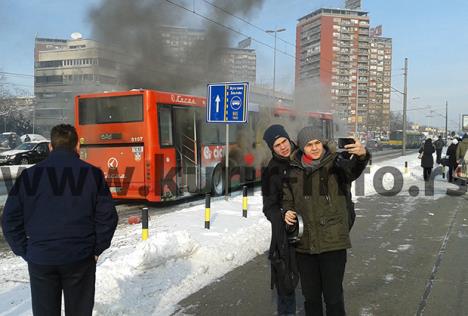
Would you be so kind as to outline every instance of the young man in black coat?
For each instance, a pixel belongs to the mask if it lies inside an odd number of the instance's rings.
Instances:
[[[60,315],[62,291],[64,296],[66,315],[91,315],[94,304],[96,263],[100,254],[109,247],[117,224],[118,218],[113,200],[101,170],[81,160],[78,155],[79,149],[78,136],[74,127],[70,125],[62,124],[54,127],[51,132],[51,152],[48,158],[21,173],[10,192],[4,208],[2,226],[4,235],[13,252],[24,259],[28,264],[32,301],[33,315]]]
[[[266,129],[263,138],[266,143],[272,152],[272,158],[269,162],[268,167],[263,170],[262,175],[263,212],[271,223],[272,229],[272,238],[269,251],[269,258],[271,262],[272,286],[276,286],[278,295],[277,304],[277,310],[279,315],[294,315],[296,310],[295,290],[298,280],[298,274],[295,262],[295,248],[289,245],[283,215],[283,211],[281,207],[283,180],[286,174],[286,170],[289,164],[289,157],[293,148],[289,136],[282,125],[273,125]]]

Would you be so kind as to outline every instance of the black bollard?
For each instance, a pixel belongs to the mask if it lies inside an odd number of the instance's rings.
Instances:
[[[205,197],[205,229],[210,229],[210,195],[208,192]]]
[[[148,209],[147,207],[143,207],[142,210],[142,240],[147,240],[149,235],[148,228],[149,215],[148,214]]]
[[[247,197],[248,193],[247,186],[243,186],[243,204],[242,202],[243,208],[243,217],[247,218],[247,214],[248,202]]]

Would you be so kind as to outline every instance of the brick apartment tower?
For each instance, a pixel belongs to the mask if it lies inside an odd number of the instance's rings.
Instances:
[[[355,133],[356,129],[361,134],[367,132],[369,81],[369,18],[367,12],[358,10],[340,9],[329,9],[321,8],[299,19],[296,29],[296,56],[295,77],[296,89],[307,89],[308,85],[319,84],[321,89],[325,91],[335,119],[340,124],[350,133]]]

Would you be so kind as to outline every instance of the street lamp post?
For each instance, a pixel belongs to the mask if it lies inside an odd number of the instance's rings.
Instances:
[[[406,143],[407,123],[407,94],[408,96],[407,88],[407,84],[408,64],[408,58],[405,58],[404,79],[404,89],[403,98],[404,96],[403,103],[403,123],[402,144],[402,156],[406,156]]]
[[[273,34],[274,32],[274,54],[273,73],[273,98],[275,98],[275,88],[276,70],[276,49],[277,37],[277,33],[282,32],[287,30],[284,28],[279,28],[281,29],[270,30],[266,30],[266,33]]]
[[[33,135],[35,132],[35,127],[36,123],[35,125],[36,115],[36,105],[34,101],[33,106],[33,112],[32,127],[33,130],[32,131]]]

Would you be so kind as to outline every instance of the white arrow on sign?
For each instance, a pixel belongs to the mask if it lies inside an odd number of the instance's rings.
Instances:
[[[215,100],[216,104],[216,112],[219,112],[219,107],[220,99],[219,95],[217,95]]]

